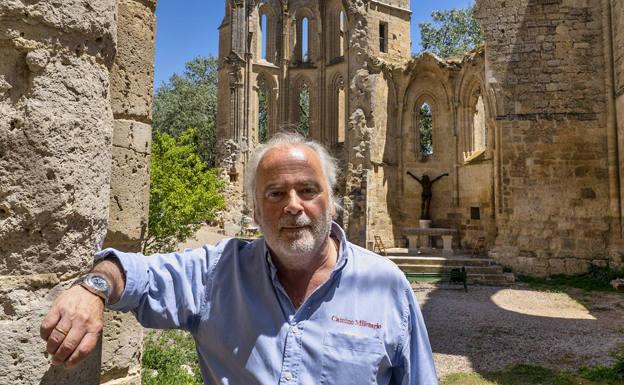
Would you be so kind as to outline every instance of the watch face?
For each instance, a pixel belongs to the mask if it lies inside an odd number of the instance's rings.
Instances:
[[[89,281],[96,289],[104,292],[108,291],[109,287],[108,282],[103,278],[99,276],[95,276],[91,275]]]

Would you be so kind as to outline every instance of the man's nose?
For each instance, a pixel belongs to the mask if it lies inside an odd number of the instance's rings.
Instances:
[[[295,190],[291,190],[288,195],[288,200],[286,205],[284,208],[285,212],[289,214],[294,215],[299,214],[303,209],[300,198]]]

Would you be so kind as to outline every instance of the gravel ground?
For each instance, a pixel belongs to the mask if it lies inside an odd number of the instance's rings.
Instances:
[[[535,364],[554,369],[565,370],[577,369],[582,366],[608,365],[613,362],[612,352],[624,346],[624,295],[616,293],[585,293],[580,290],[571,289],[568,293],[558,293],[535,291],[521,285],[506,287],[469,286],[468,293],[452,288],[437,288],[433,285],[419,284],[414,288],[426,322],[437,368],[438,376],[443,377],[452,373],[473,371],[482,372],[501,370],[508,366],[523,363]]]

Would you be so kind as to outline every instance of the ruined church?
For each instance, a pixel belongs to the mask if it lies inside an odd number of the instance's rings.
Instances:
[[[484,236],[491,257],[521,273],[539,274],[584,272],[590,265],[621,265],[623,252],[624,148],[624,0],[475,0],[485,40],[484,48],[447,61],[426,53],[412,59],[410,44],[410,3],[406,0],[266,0],[225,0],[226,15],[217,32],[220,37],[218,126],[223,174],[229,180],[230,220],[244,211],[244,167],[251,149],[280,129],[306,121],[307,135],[326,144],[341,163],[342,174],[338,188],[344,209],[338,219],[354,242],[369,247],[376,235],[389,245],[405,246],[407,229],[419,226],[421,185],[407,174],[436,176],[450,174],[434,183],[431,210],[433,226],[458,229],[457,247],[469,247]],[[0,277],[0,384],[139,384],[142,331],[130,314],[107,313],[101,347],[76,371],[51,366],[39,336],[40,320],[60,292],[91,267],[93,255],[99,248],[111,246],[130,251],[139,250],[147,229],[156,0],[68,0],[50,1],[0,0]],[[422,129],[424,117],[433,121],[431,141]]]
[[[483,236],[491,257],[519,272],[539,275],[584,272],[591,266],[622,265],[622,228],[624,109],[624,21],[622,1],[546,0],[509,1],[477,0],[476,15],[482,26],[485,45],[460,57],[444,60],[426,52],[413,58],[410,40],[410,1],[402,0],[340,1],[225,1],[226,15],[220,28],[218,125],[222,164],[230,184],[232,214],[243,210],[250,193],[244,190],[245,163],[251,150],[276,132],[300,127],[304,117],[306,134],[326,145],[340,162],[342,173],[337,193],[344,209],[338,219],[352,241],[372,249],[376,235],[388,246],[406,247],[408,231],[419,226],[422,188],[412,175],[434,177],[450,174],[434,184],[431,217],[434,226],[457,229],[456,247],[470,248]],[[431,138],[424,132],[422,119],[431,119]]]

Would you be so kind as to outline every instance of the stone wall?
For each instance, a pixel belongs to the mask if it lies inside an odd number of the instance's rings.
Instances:
[[[113,118],[112,169],[108,230],[104,246],[130,251],[141,251],[141,246],[147,231],[149,195],[149,160],[151,137],[151,122],[156,22],[154,15],[156,0],[118,0],[117,54],[113,63],[111,89]],[[106,312],[103,342],[101,382],[110,382],[116,385],[127,384],[140,384],[140,364],[143,330],[131,313]]]
[[[0,367],[0,384],[96,384],[113,379],[115,384],[139,384],[140,329],[129,322],[126,316],[108,315],[103,354],[100,348],[78,369],[69,371],[50,365],[39,335],[39,325],[55,297],[77,277],[90,269],[94,254],[103,244],[108,230],[107,244],[136,250],[144,233],[147,206],[151,95],[153,77],[154,1],[106,0],[87,2],[73,0],[51,3],[18,0],[12,2],[0,1],[0,112],[0,306],[0,359],[5,364]]]
[[[486,58],[488,65],[487,82],[497,97],[496,123],[501,143],[501,214],[497,221],[499,234],[494,255],[504,263],[513,267],[518,271],[540,275],[556,273],[574,274],[586,270],[590,262],[604,264],[610,235],[616,213],[610,210],[610,181],[606,119],[607,109],[603,6],[603,2],[566,0],[510,2],[478,1],[478,13],[487,43]]]

